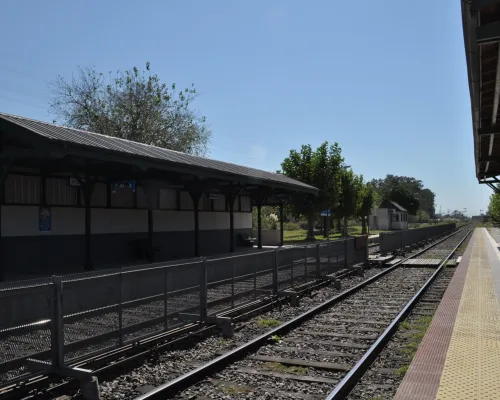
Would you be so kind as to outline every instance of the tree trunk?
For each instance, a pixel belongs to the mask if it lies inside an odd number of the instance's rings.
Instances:
[[[315,215],[316,214],[312,213],[307,216],[308,226],[308,230],[306,240],[315,240],[314,233],[314,229]]]
[[[344,237],[347,237],[348,235],[347,217],[344,217]]]
[[[364,215],[362,218],[362,235],[368,234],[367,233],[367,227],[366,218]]]
[[[340,218],[336,220],[337,225],[336,230],[339,234],[340,233],[342,232],[341,225],[341,220]]]

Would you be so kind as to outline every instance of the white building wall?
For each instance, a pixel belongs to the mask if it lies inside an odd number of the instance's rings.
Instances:
[[[84,234],[84,209],[78,209],[66,207],[51,207],[52,220],[51,225],[51,231],[47,232],[39,232],[39,206],[2,206],[1,231],[2,236],[6,237],[13,236],[61,235],[73,235]]]
[[[83,235],[85,231],[85,208],[61,207],[51,206],[51,232],[39,232],[39,206],[2,206],[1,231],[2,236],[70,235]],[[147,210],[141,209],[120,209],[92,208],[91,213],[91,233],[96,234],[106,234],[147,232],[148,228]],[[194,211],[153,210],[153,228],[155,232],[184,231],[194,231]],[[229,213],[223,212],[199,212],[200,230],[229,230]],[[252,213],[234,212],[234,227],[236,229],[252,229]]]
[[[95,208],[91,210],[91,232],[94,234],[117,233],[127,233],[148,232],[148,223],[147,210],[133,209],[117,209]]]
[[[375,213],[376,217],[377,217],[378,227],[379,230],[389,230],[390,228],[390,216],[387,209],[383,208],[385,209],[377,209]]]

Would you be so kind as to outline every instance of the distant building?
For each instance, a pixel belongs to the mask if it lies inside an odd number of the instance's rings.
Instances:
[[[407,210],[397,203],[392,201],[386,200],[376,209],[373,212],[369,217],[369,224],[370,230],[381,230],[385,231],[390,230],[401,230],[408,229],[408,214]]]

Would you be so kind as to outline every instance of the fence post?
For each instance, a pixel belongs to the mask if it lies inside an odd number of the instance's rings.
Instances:
[[[348,268],[348,251],[347,240],[347,236],[345,236],[344,239],[344,268]]]
[[[164,267],[164,327],[166,331],[168,328],[168,280],[168,276],[167,267]]]
[[[123,276],[122,269],[120,266],[119,277],[119,299],[118,303],[119,335],[119,345],[122,346],[123,344],[123,308],[122,304],[123,300]]]
[[[307,255],[308,250],[308,246],[306,245],[304,248],[305,252],[304,257],[304,274],[305,280],[307,283],[308,277],[308,259]]]
[[[273,283],[273,294],[277,296],[278,290],[278,249],[276,249],[275,252],[273,269],[272,271],[273,279],[272,277]]]
[[[231,260],[231,307],[234,308],[234,294],[235,296],[234,289],[234,281],[235,273],[234,268],[235,270],[234,261],[234,257],[232,257]]]
[[[201,268],[201,272],[200,295],[200,321],[205,322],[207,318],[208,313],[207,296],[208,298],[207,289],[207,258],[203,258],[203,263]]]
[[[318,242],[316,245],[316,279],[320,279],[321,277],[321,269],[320,250],[320,246]]]
[[[256,299],[257,281],[257,267],[258,263],[254,263],[254,268],[253,281],[253,296],[254,300]]]
[[[63,310],[63,283],[60,276],[52,276],[51,316],[51,342],[52,364],[53,369],[63,366],[64,362],[64,333]]]

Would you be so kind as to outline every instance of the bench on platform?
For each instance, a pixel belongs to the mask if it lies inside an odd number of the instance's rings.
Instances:
[[[253,247],[255,242],[258,240],[255,238],[253,238],[247,235],[239,234],[238,237],[240,242],[243,247]]]

